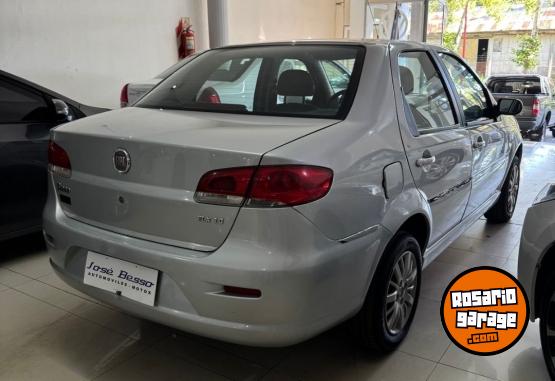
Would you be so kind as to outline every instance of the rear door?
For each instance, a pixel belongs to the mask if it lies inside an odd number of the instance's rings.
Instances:
[[[466,127],[471,136],[473,157],[472,170],[472,190],[465,216],[470,214],[480,207],[495,194],[503,180],[508,165],[507,161],[508,137],[502,122],[491,119],[488,115],[493,106],[489,93],[473,71],[459,58],[453,55],[440,52],[439,56],[446,68],[453,85],[458,94],[458,106],[462,112],[462,116]]]
[[[402,130],[404,143],[411,171],[416,184],[423,193],[430,204],[432,213],[432,230],[430,244],[435,242],[461,221],[470,193],[472,154],[469,133],[461,124],[452,96],[439,68],[430,53],[424,50],[420,51],[401,51],[398,57],[399,73],[401,81],[401,103],[405,112],[400,115],[400,122],[408,127]]]
[[[31,88],[6,78],[0,77],[0,175],[2,179],[2,185],[0,189],[0,236],[41,226],[41,217],[46,195],[46,185],[47,147],[49,136],[49,131],[55,124],[56,115],[46,98],[39,92]]]

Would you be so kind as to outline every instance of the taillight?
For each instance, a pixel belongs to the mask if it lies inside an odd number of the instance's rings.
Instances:
[[[255,167],[242,167],[238,168],[231,168],[211,171],[202,176],[197,187],[194,198],[197,202],[204,203],[222,205],[241,205],[247,192]]]
[[[128,88],[129,84],[125,84],[122,89],[120,95],[120,106],[123,108],[128,106],[129,99],[128,101]]]
[[[273,207],[292,206],[309,203],[325,196],[331,187],[333,176],[332,170],[322,167],[298,165],[283,165],[281,166],[268,166],[235,168],[218,170],[209,172],[201,178],[195,196],[196,202],[223,205],[240,205],[244,202],[249,207]]]
[[[64,177],[71,177],[71,166],[70,159],[66,151],[56,143],[52,141],[49,141],[48,150],[48,167],[50,172]]]
[[[533,103],[532,112],[532,116],[534,117],[538,117],[540,114],[541,109],[540,105],[540,101],[538,98],[534,98]]]
[[[203,90],[203,91],[199,97],[197,101],[197,102],[201,103],[220,104],[221,102],[219,95],[216,90],[212,87],[208,87]]]
[[[321,167],[290,165],[292,166],[265,166],[259,167],[255,174],[247,205],[252,206],[272,207],[277,206],[291,206],[309,203],[325,196],[331,187],[333,172],[329,169]]]

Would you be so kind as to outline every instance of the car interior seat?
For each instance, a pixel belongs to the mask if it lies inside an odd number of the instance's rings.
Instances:
[[[421,129],[431,128],[430,122],[422,115],[415,105],[407,96],[411,95],[414,91],[414,83],[415,85],[414,76],[411,70],[404,66],[399,66],[400,72],[400,77],[403,93],[408,104],[411,110],[414,121],[417,127]]]
[[[541,86],[531,86],[526,89],[526,94],[531,95],[541,94]]]
[[[493,93],[513,93],[514,87],[509,85],[505,85],[504,83],[496,83],[493,90]]]
[[[283,104],[278,104],[275,106],[275,110],[281,112],[304,112],[316,109],[314,105],[306,102],[306,98],[309,97],[314,96],[315,90],[315,85],[313,79],[307,71],[301,70],[286,70],[279,77],[277,85],[277,95],[283,96],[284,102]]]

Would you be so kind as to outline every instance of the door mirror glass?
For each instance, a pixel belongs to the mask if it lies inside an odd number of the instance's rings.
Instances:
[[[55,112],[59,120],[68,122],[73,120],[73,116],[70,111],[69,107],[63,100],[57,99],[52,99],[52,102],[54,106],[55,110]]]
[[[499,114],[502,115],[517,115],[521,112],[523,108],[523,104],[522,103],[519,99],[514,99],[504,98],[498,100],[498,106]]]

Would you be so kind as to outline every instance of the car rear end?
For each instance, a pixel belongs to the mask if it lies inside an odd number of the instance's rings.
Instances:
[[[523,104],[523,110],[516,118],[520,126],[521,134],[525,137],[538,138],[543,132],[543,123],[546,115],[544,107],[546,98],[549,96],[544,93],[542,85],[541,78],[537,76],[493,76],[488,79],[487,86],[497,101],[502,98],[519,99]]]
[[[217,50],[197,67],[170,77],[135,106],[96,116],[54,130],[50,147],[49,199],[44,214],[44,232],[55,271],[69,284],[87,294],[139,316],[197,334],[243,344],[277,346],[295,343],[310,337],[354,313],[362,300],[369,273],[385,233],[380,227],[369,231],[364,241],[341,242],[326,234],[296,208],[324,200],[334,185],[334,173],[323,158],[307,161],[287,155],[268,162],[265,155],[300,139],[309,139],[324,130],[338,128],[350,109],[362,67],[363,48],[359,46],[306,46],[295,49],[280,47]],[[309,75],[292,68],[296,82],[277,81],[276,93],[262,90],[263,97],[246,98],[263,83],[250,78],[255,67],[262,76],[265,60],[276,62],[307,54],[313,60],[339,60],[351,64],[352,78],[341,103],[317,102],[318,82],[312,83]],[[238,88],[238,94],[220,91]],[[274,67],[278,79],[284,74]],[[243,86],[229,86],[239,80]]]
[[[120,95],[120,107],[127,107],[135,103],[146,94],[162,80],[158,78],[154,78],[152,79],[139,82],[134,82],[126,84],[122,87]]]

